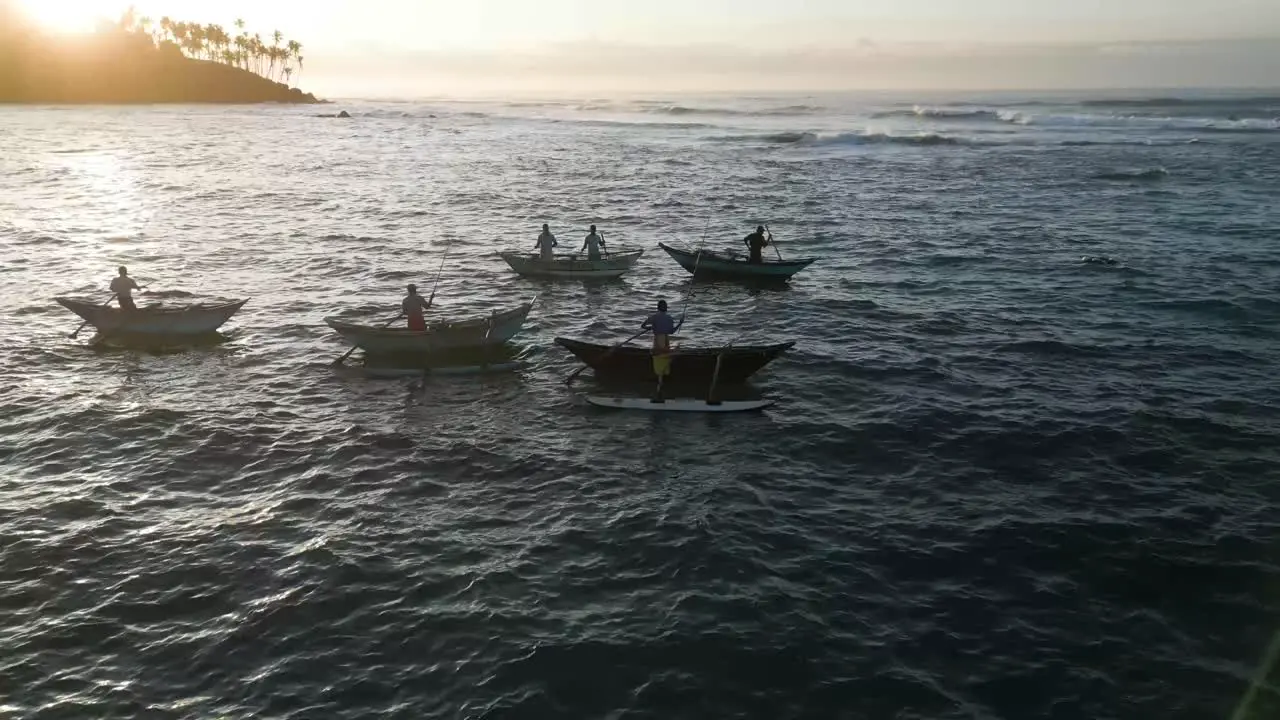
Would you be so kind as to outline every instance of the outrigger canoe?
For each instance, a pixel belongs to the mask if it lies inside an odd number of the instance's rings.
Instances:
[[[371,354],[385,355],[394,354],[425,354],[501,345],[509,340],[520,331],[537,297],[517,307],[488,315],[461,320],[440,320],[427,323],[426,330],[411,330],[405,327],[392,328],[364,325],[342,321],[335,317],[326,317],[325,322],[349,343]]]
[[[718,384],[731,385],[740,384],[794,345],[794,340],[773,345],[694,348],[678,347],[673,351],[670,373],[665,382],[672,385],[704,385],[710,384],[716,371],[717,359],[723,356],[717,380]],[[628,347],[593,343],[556,336],[554,342],[566,349],[591,368],[598,380],[634,383],[651,383],[655,380],[650,349],[643,347]]]
[[[215,304],[198,304],[168,307],[164,306],[139,307],[130,311],[66,297],[56,297],[56,301],[97,329],[100,334],[125,337],[160,338],[207,335],[214,332],[228,320],[247,302],[249,298]]]
[[[579,255],[560,255],[549,262],[541,259],[540,255],[517,252],[499,252],[498,254],[515,272],[523,276],[562,279],[611,279],[619,277],[633,268],[644,251],[637,250],[610,254],[598,260],[591,260]]]
[[[695,273],[697,277],[745,280],[761,280],[784,281],[814,262],[817,258],[805,258],[785,261],[769,260],[759,263],[751,263],[747,257],[734,253],[723,253],[705,250],[686,250],[659,243],[660,247],[688,272]]]

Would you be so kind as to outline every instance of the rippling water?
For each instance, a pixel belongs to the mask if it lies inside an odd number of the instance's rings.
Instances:
[[[0,410],[0,714],[18,717],[469,717],[1226,718],[1237,709],[1276,626],[1280,289],[1280,99],[1011,98],[690,98],[617,101],[348,103],[351,121],[316,117],[316,108],[0,108]],[[590,373],[569,389],[560,381],[576,367],[553,335],[622,339],[661,296],[681,309],[687,275],[655,248],[660,239],[733,248],[755,223],[769,222],[784,255],[821,257],[784,291],[699,286],[685,331],[700,342],[797,340],[754,384],[779,404],[760,415],[683,417],[598,411],[582,404]],[[522,372],[411,383],[328,366],[345,349],[321,320],[325,315],[388,317],[407,281],[428,287],[447,248],[437,306],[462,315],[540,297],[519,342],[529,365]],[[66,336],[79,322],[50,299],[59,293],[100,297],[121,262],[167,301],[252,296],[218,345],[165,354],[93,349]],[[607,285],[549,284],[514,277],[493,250],[530,246],[542,221],[572,244],[595,222],[613,245],[649,249],[634,273]],[[1266,687],[1240,718],[1280,713]],[[1117,265],[1082,264],[1082,256],[1112,256]]]

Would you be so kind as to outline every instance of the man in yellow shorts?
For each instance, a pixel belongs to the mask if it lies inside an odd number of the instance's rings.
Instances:
[[[658,379],[658,386],[655,401],[662,402],[661,394],[663,379],[670,374],[671,358],[670,336],[675,334],[677,327],[675,321],[667,312],[667,302],[661,299],[658,303],[658,311],[645,320],[642,324],[642,329],[653,329],[652,362],[654,372]]]

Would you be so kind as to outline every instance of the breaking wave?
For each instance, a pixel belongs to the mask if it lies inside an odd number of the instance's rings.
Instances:
[[[915,118],[949,120],[984,120],[995,121],[1001,119],[999,111],[991,109],[967,109],[959,108],[915,106],[912,110],[893,110],[878,112],[871,116],[878,119],[891,118]]]
[[[1099,173],[1093,176],[1096,179],[1118,181],[1157,181],[1166,178],[1169,174],[1167,170],[1163,168],[1149,168],[1147,169],[1111,171]]]
[[[895,135],[884,133],[862,133],[846,132],[833,134],[810,132],[782,132],[758,134],[716,136],[708,139],[718,142],[735,142],[777,144],[836,145],[893,144],[922,146],[939,145],[956,145],[965,143],[964,139],[932,133],[923,133],[911,135]]]
[[[811,115],[820,112],[824,109],[817,106],[799,104],[757,109],[720,108],[706,107],[694,107],[675,104],[651,105],[642,108],[642,112],[671,115],[710,115],[756,117]]]

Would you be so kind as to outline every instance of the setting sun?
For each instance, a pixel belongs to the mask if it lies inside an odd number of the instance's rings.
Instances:
[[[99,19],[114,18],[115,13],[105,12],[104,4],[98,0],[18,0],[22,12],[43,27],[51,31],[76,33],[92,31]]]

